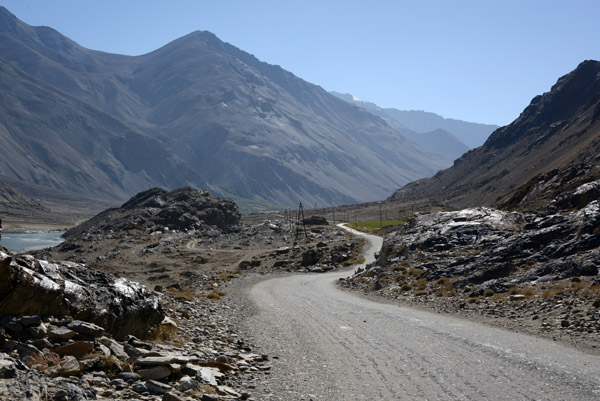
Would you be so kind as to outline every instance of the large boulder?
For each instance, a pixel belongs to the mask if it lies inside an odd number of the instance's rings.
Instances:
[[[30,315],[63,317],[67,316],[97,324],[117,338],[123,338],[129,334],[143,338],[155,326],[163,320],[165,314],[158,296],[137,283],[100,272],[77,263],[67,262],[51,262],[36,259],[30,256],[15,257],[0,251],[0,315],[26,316]]]

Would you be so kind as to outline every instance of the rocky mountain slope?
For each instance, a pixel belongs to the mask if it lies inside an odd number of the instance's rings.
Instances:
[[[1,181],[0,182],[0,218],[6,218],[7,215],[14,215],[27,214],[32,209],[44,209],[44,207],[38,202]]]
[[[0,59],[0,89],[3,95],[0,101],[0,139],[3,145],[0,149],[0,175],[6,179],[23,182],[45,187],[113,201],[125,198],[132,191],[145,189],[150,186],[161,185],[169,187],[190,184],[201,186],[206,185],[197,173],[163,146],[158,140],[146,135],[101,111],[27,75],[12,65]]]
[[[146,55],[132,57],[109,54],[85,49],[50,28],[28,26],[4,9],[0,9],[0,57],[32,76],[152,135],[192,167],[213,187],[236,196],[291,206],[301,200],[308,204],[336,204],[381,199],[402,184],[433,173],[447,164],[444,160],[404,139],[380,119],[332,96],[319,87],[304,81],[277,66],[269,65],[205,32],[194,32]],[[138,190],[129,189],[131,195]]]
[[[457,149],[463,148],[464,150],[459,156],[470,148],[481,146],[489,136],[499,126],[493,125],[476,123],[442,117],[434,113],[429,112],[412,110],[410,111],[391,108],[382,108],[371,102],[360,100],[349,94],[344,94],[336,92],[330,92],[334,95],[344,100],[367,110],[385,120],[394,128],[402,132],[407,131],[405,136],[409,137],[415,133],[423,135],[427,138],[425,134],[439,130],[447,132],[444,139],[450,145]],[[427,143],[433,143],[434,139],[428,139]],[[453,161],[456,157],[449,159]]]
[[[598,156],[600,149],[600,61],[584,61],[573,71],[559,79],[549,92],[534,98],[529,105],[514,122],[495,131],[483,146],[470,151],[454,162],[452,167],[437,173],[434,177],[416,181],[396,192],[392,198],[401,199],[427,199],[457,207],[510,204],[514,206],[523,200],[527,200],[532,208],[539,206],[531,197],[525,199],[526,194],[537,188],[537,197],[554,189],[556,195],[565,188],[566,182],[583,174],[571,187],[575,187],[587,181],[593,181],[597,176]],[[535,184],[544,177],[548,184],[545,188]]]

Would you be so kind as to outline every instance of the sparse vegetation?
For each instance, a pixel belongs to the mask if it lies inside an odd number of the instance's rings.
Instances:
[[[349,223],[348,226],[354,229],[368,233],[373,233],[380,229],[384,227],[399,225],[405,224],[407,220],[394,219],[390,220],[369,220]]]
[[[174,287],[172,287],[167,289],[168,293],[170,294],[177,300],[193,301],[196,297],[196,295],[193,290]]]
[[[365,262],[365,260],[364,256],[360,255],[356,257],[345,261],[340,264],[343,266],[349,266],[361,264]]]
[[[222,297],[227,295],[227,293],[223,291],[215,289],[203,296],[206,297],[208,299],[215,301],[220,300]]]

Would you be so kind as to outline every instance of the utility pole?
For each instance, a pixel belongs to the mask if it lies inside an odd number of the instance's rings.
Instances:
[[[308,239],[304,221],[305,219],[304,215],[303,206],[301,202],[300,201],[297,215],[296,228],[296,237],[295,235],[296,241],[297,241],[300,234],[300,223],[302,223],[305,239]]]

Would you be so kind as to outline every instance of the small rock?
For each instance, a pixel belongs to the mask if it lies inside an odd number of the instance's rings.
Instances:
[[[128,359],[129,355],[125,351],[124,346],[114,340],[107,337],[101,337],[98,341],[103,345],[109,348],[110,352],[115,356],[120,359]]]
[[[140,375],[134,372],[120,372],[117,377],[127,382],[135,381],[139,381],[140,379]]]
[[[97,344],[97,346],[99,350],[103,355],[107,357],[111,355],[111,353],[110,349],[102,344]]]
[[[12,378],[16,377],[16,366],[14,362],[6,359],[0,359],[0,378],[6,379],[8,378]]]
[[[68,344],[53,348],[52,351],[61,356],[69,355],[75,357],[79,359],[94,349],[94,342],[88,341],[76,341]]]
[[[50,340],[52,340],[65,341],[73,338],[76,334],[76,332],[67,328],[63,327],[52,327],[48,332],[48,336]]]
[[[148,390],[151,394],[159,395],[164,394],[168,392],[172,389],[172,387],[168,385],[155,380],[149,380],[145,382],[145,385]]]
[[[89,335],[95,338],[100,337],[104,332],[104,328],[101,327],[92,323],[77,320],[73,320],[67,327],[75,332],[84,334]]]
[[[154,366],[156,367],[136,371],[143,380],[160,380],[169,377],[172,373],[170,369],[164,366]]]
[[[66,356],[58,368],[58,375],[65,377],[79,374],[81,372],[79,363],[76,357],[70,356]]]
[[[82,371],[88,371],[95,367],[98,363],[99,363],[100,359],[96,357],[95,358],[91,358],[80,360],[80,367]]]
[[[35,316],[24,316],[17,319],[17,322],[23,326],[23,327],[27,328],[40,326],[42,323],[42,319],[38,316],[33,315]]]
[[[176,395],[172,393],[165,393],[162,398],[162,401],[183,401],[183,399]]]

